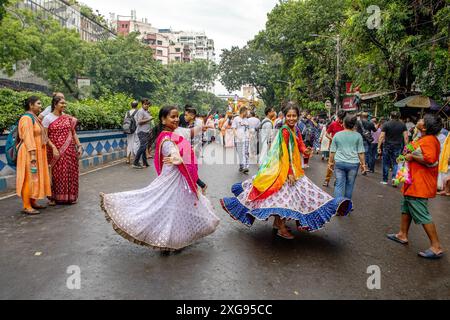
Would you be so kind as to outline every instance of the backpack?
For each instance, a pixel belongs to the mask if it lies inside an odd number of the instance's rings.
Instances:
[[[125,134],[131,134],[135,133],[136,129],[137,129],[137,125],[136,121],[135,116],[138,111],[139,110],[135,110],[135,111],[131,116],[130,111],[128,111],[125,119],[124,120],[123,125],[122,127]]]
[[[273,130],[273,125],[272,121],[266,118],[266,119],[263,120],[257,129],[258,131],[262,130],[263,126],[267,123],[271,123],[272,128]]]
[[[359,121],[359,127],[360,125],[361,132],[360,132],[364,140],[366,140],[370,145],[374,140],[374,139],[371,132],[365,128],[363,122],[361,121]]]
[[[7,162],[9,166],[15,168],[17,164],[17,162],[18,152],[22,143],[20,139],[18,130],[18,126],[20,119],[24,116],[26,116],[32,119],[33,125],[35,124],[35,120],[33,116],[29,114],[23,114],[19,120],[9,129],[10,133],[8,134],[5,146],[5,153]]]

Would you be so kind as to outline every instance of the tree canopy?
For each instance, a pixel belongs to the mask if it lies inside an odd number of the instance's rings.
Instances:
[[[340,86],[342,95],[344,82],[348,81],[360,86],[363,92],[378,91],[397,91],[396,99],[403,98],[406,93],[417,90],[440,101],[443,92],[450,91],[449,75],[450,56],[449,51],[450,7],[447,0],[428,1],[424,0],[309,0],[302,1],[287,0],[279,2],[269,14],[265,29],[260,32],[243,49],[235,48],[223,51],[220,69],[223,83],[229,90],[234,89],[243,84],[251,84],[257,88],[261,97],[266,103],[281,103],[289,97],[306,103],[329,100],[333,100],[335,87],[338,37],[340,44]]]
[[[205,112],[211,109],[224,110],[227,103],[217,98],[209,91],[217,77],[217,65],[205,60],[196,60],[188,64],[178,63],[163,65],[154,59],[152,49],[141,42],[135,33],[129,35],[92,43],[83,41],[75,30],[62,27],[58,22],[37,12],[10,6],[0,24],[0,69],[11,75],[16,71],[17,64],[23,61],[28,62],[31,71],[49,82],[53,90],[61,91],[74,98],[80,98],[80,91],[77,85],[77,78],[87,78],[91,80],[91,94],[93,98],[119,93],[133,96],[137,99],[150,98],[155,105],[174,104],[183,105],[189,102]]]

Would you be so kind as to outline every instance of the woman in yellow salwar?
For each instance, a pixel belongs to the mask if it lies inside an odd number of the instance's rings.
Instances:
[[[47,158],[47,143],[53,148],[55,156],[58,156],[58,151],[49,141],[41,122],[37,116],[41,109],[41,102],[38,97],[32,96],[25,100],[24,104],[25,112],[20,119],[18,125],[18,131],[20,142],[17,159],[16,193],[23,199],[23,213],[31,215],[39,214],[39,209],[44,209],[45,207],[38,205],[37,200],[43,199],[51,195],[51,187],[48,163]]]

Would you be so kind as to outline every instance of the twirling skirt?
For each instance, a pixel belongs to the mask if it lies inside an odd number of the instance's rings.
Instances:
[[[101,194],[101,207],[105,213],[107,221],[111,222],[115,231],[127,240],[137,244],[167,251],[174,251],[190,245],[194,242],[214,232],[219,224],[219,219],[215,214],[211,204],[207,198],[200,194],[198,198],[190,189],[180,171],[175,166],[164,166],[162,174],[155,179],[149,186],[142,189],[112,194]]]
[[[352,207],[352,203],[349,199],[343,198],[334,198],[325,192],[316,185],[306,176],[298,180],[294,186],[291,186],[287,183],[276,193],[265,199],[248,202],[247,199],[252,187],[252,179],[233,185],[232,190],[236,197],[225,198],[220,201],[225,211],[229,213],[232,218],[239,221],[248,226],[252,225],[256,219],[265,221],[272,216],[278,216],[284,219],[291,220],[295,220],[301,229],[308,231],[316,231],[324,227],[324,225],[330,221],[333,216],[338,215],[343,216],[348,215]]]

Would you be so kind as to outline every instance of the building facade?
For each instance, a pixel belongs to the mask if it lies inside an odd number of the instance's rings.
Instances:
[[[123,16],[119,15],[113,25],[118,35],[127,35],[133,32],[138,33],[138,37],[146,44],[154,50],[154,57],[163,64],[174,63],[188,63],[195,59],[201,59],[215,61],[215,53],[214,40],[207,37],[204,32],[194,32],[174,31],[171,29],[158,29],[154,27],[145,19],[137,20],[135,11],[131,11],[131,16]]]
[[[58,21],[64,27],[70,29],[74,29],[79,33],[81,38],[86,41],[93,42],[114,38],[116,36],[113,31],[91,19],[80,12],[80,8],[76,5],[71,5],[67,2],[63,0],[22,0],[15,5],[20,8],[25,8],[41,14],[45,17],[52,18]]]

